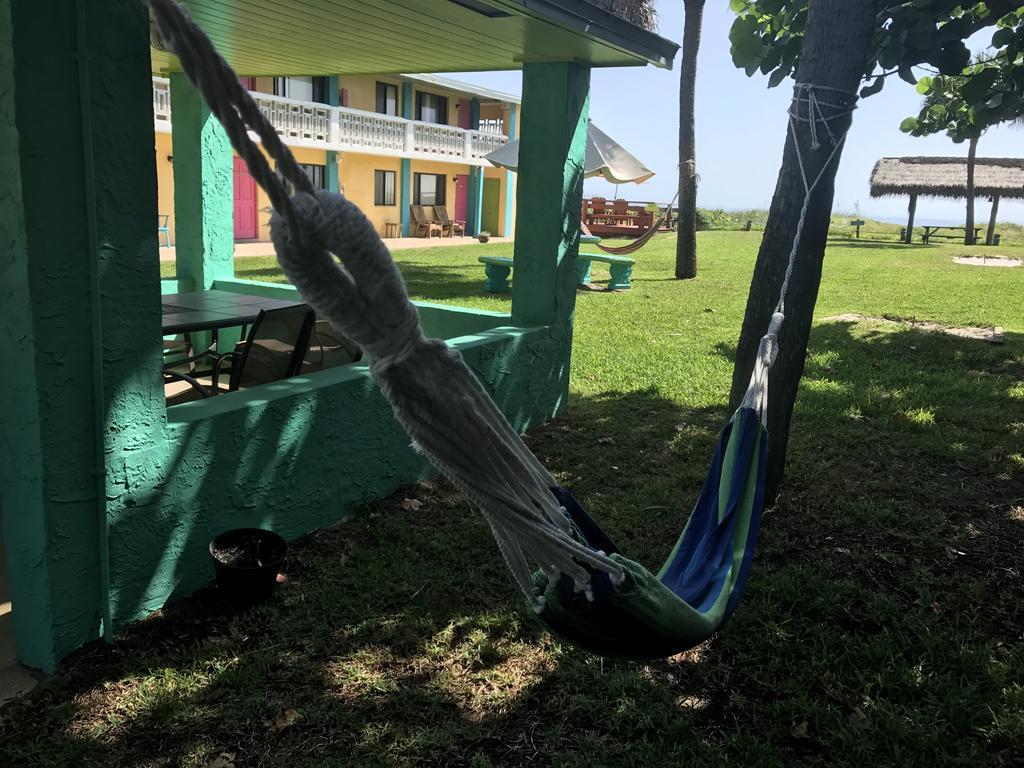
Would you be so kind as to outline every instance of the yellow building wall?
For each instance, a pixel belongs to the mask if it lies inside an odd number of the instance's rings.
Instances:
[[[385,232],[385,224],[390,222],[400,224],[401,220],[400,199],[401,169],[401,160],[397,158],[345,153],[340,159],[339,178],[342,192],[353,203],[358,206],[374,225],[378,233],[383,236]],[[374,170],[394,171],[395,175],[395,206],[374,206]]]

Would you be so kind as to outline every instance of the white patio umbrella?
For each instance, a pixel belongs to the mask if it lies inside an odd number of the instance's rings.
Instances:
[[[589,121],[584,173],[585,177],[603,176],[606,180],[614,184],[633,182],[639,184],[653,177],[655,173],[595,125]],[[485,158],[494,165],[513,171],[517,171],[519,162],[519,141],[513,141],[489,154]]]

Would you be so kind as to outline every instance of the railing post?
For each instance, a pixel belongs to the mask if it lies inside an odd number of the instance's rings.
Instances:
[[[328,135],[328,142],[336,144],[341,142],[340,117],[340,110],[336,107],[332,107],[330,111]]]
[[[404,152],[411,153],[415,151],[415,125],[411,122],[407,122],[405,128],[405,133]]]
[[[467,162],[471,162],[473,158],[473,132],[467,130],[464,134],[464,142],[463,157]]]

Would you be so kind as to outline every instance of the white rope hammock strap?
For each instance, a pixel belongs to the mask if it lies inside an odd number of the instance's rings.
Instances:
[[[416,308],[410,302],[401,275],[371,222],[343,196],[316,190],[211,42],[175,0],[149,0],[159,31],[228,134],[229,139],[273,204],[271,230],[274,246],[285,273],[317,314],[362,347],[372,360],[371,373],[416,447],[462,492],[487,520],[516,583],[539,610],[543,603],[532,594],[531,574],[539,566],[553,583],[564,574],[573,580],[576,590],[590,595],[591,572],[605,572],[616,584],[624,577],[621,567],[603,553],[595,552],[574,537],[571,524],[552,492],[557,483],[524,444],[455,349],[423,336]],[[267,152],[277,163],[278,177],[247,131],[255,131]],[[297,190],[290,196],[284,180]]]
[[[798,82],[794,87],[794,93],[789,111],[787,138],[792,140],[805,193],[777,303],[767,330],[760,342],[750,383],[739,407],[752,409],[759,413],[763,425],[767,422],[768,373],[778,355],[778,337],[785,318],[785,302],[793,272],[800,249],[810,203],[818,185],[844,145],[848,129],[837,136],[830,123],[846,116],[856,109],[857,94],[830,87]],[[797,127],[799,123],[808,123],[811,151],[817,151],[828,148],[822,145],[820,131],[824,130],[831,150],[814,179],[808,180],[805,159],[801,150]],[[824,101],[818,96],[819,91],[830,92],[837,101]]]

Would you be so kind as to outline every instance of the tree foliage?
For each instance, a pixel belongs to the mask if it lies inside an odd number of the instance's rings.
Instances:
[[[860,95],[866,97],[879,92],[893,73],[913,85],[926,97],[926,106],[918,117],[904,121],[903,129],[916,134],[948,129],[955,140],[964,140],[994,124],[1021,115],[1024,102],[1024,6],[1015,0],[990,0],[986,2],[965,2],[961,0],[882,0],[872,47],[864,68],[865,83]],[[730,32],[731,52],[735,64],[751,75],[760,72],[769,77],[769,87],[779,85],[797,69],[810,0],[731,0],[730,4],[737,17]],[[978,31],[994,26],[989,60],[973,65],[965,40]],[[913,68],[922,66],[933,74],[918,81]],[[948,126],[935,128],[944,121]],[[938,108],[944,104],[947,113]]]

